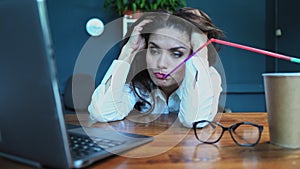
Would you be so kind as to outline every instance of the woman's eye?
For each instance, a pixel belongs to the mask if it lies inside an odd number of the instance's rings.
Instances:
[[[150,51],[151,55],[159,55],[160,53],[160,51],[156,48],[150,48]]]
[[[177,51],[175,51],[170,54],[173,56],[179,58],[184,55],[182,54],[184,53]]]

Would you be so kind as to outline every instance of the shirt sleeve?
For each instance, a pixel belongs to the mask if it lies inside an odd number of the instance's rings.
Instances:
[[[186,67],[186,73],[185,78],[182,85],[184,85],[182,93],[182,99],[180,104],[180,108],[179,112],[178,117],[181,123],[186,127],[191,128],[193,122],[201,120],[212,120],[216,114],[218,109],[218,105],[219,97],[221,90],[221,79],[217,71],[213,67],[209,67],[209,63],[208,63],[207,59],[200,57],[193,57],[187,62]]]
[[[129,86],[130,85],[125,84],[128,73],[129,72],[130,64],[124,61],[118,60],[114,60],[112,64],[105,75],[100,85],[97,87],[92,96],[91,102],[88,108],[89,113],[92,120],[96,120],[102,122],[107,122],[112,121],[121,120],[129,114],[133,107],[136,102],[136,99],[132,91]]]

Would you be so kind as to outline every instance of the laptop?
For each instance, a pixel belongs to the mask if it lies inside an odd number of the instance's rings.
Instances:
[[[153,137],[131,133],[122,133],[111,130],[96,128],[81,127],[68,130],[64,120],[64,110],[58,85],[53,53],[47,20],[47,10],[45,0],[0,0],[0,55],[1,59],[0,66],[1,79],[0,86],[0,155],[4,157],[35,166],[39,168],[43,167],[60,168],[81,168],[89,165],[104,158],[118,154],[152,141]],[[86,142],[85,147],[77,148],[81,146],[78,142],[83,140]],[[81,148],[88,150],[81,153]]]

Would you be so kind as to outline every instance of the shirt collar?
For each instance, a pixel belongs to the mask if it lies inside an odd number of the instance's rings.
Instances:
[[[182,100],[182,91],[184,87],[183,84],[181,84],[178,89],[177,89],[170,95],[169,99],[173,99],[177,95],[180,100]],[[163,100],[166,101],[165,97],[164,96],[164,95],[161,90],[159,90],[155,91],[156,94],[155,95],[159,97]]]
[[[182,83],[176,91],[177,94],[180,99],[181,101],[182,99],[182,91],[184,87],[184,83]]]

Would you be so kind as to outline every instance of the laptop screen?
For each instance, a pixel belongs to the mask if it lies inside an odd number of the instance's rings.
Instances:
[[[117,131],[109,131],[97,128],[87,128],[85,127],[68,130],[68,133],[78,134],[83,135],[90,134],[95,138],[103,138],[121,143],[110,149],[106,146],[95,145],[98,151],[88,157],[70,159],[74,154],[74,150],[71,154],[68,141],[68,137],[64,121],[62,101],[59,90],[54,60],[49,28],[47,21],[47,13],[45,0],[1,0],[0,5],[0,55],[1,59],[0,66],[1,79],[0,88],[0,156],[2,156],[38,167],[44,166],[48,166],[56,168],[68,168],[72,167],[79,168],[84,167],[106,157],[123,152],[152,141],[153,137],[129,133],[121,133]],[[95,149],[92,144],[91,148]]]
[[[22,160],[22,157],[26,157],[28,164],[32,161],[39,161],[45,164],[52,164],[56,167],[65,168],[69,167],[70,161],[69,149],[66,145],[67,139],[63,116],[60,96],[57,82],[50,37],[47,21],[45,2],[42,0],[2,0],[0,3],[0,54],[1,60],[0,64],[1,80],[0,87],[1,99],[0,103],[1,107],[0,118],[0,148],[1,154],[8,154],[15,156]]]

